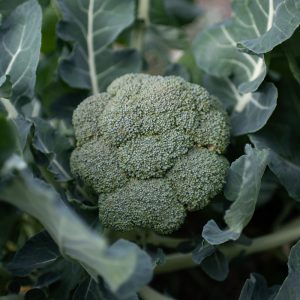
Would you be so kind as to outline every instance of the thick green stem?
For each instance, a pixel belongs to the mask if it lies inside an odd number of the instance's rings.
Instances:
[[[174,300],[174,298],[171,298],[167,296],[165,296],[161,294],[155,290],[148,286],[144,286],[139,292],[139,296],[140,294],[141,299],[146,300]]]
[[[169,237],[161,236],[152,232],[147,236],[146,242],[152,245],[156,246],[160,246],[168,248],[176,248],[182,243],[188,241],[188,239],[173,238]]]
[[[137,18],[135,26],[132,31],[131,42],[131,46],[137,49],[141,52],[143,52],[144,40],[144,36],[146,28],[149,24],[149,14],[150,0],[139,0],[138,3]]]
[[[225,255],[229,259],[231,259],[237,255],[241,253],[244,255],[250,255],[255,253],[264,251],[275,248],[280,246],[294,241],[300,238],[300,217],[285,226],[279,230],[273,233],[253,239],[251,245],[247,246],[235,244],[227,245],[222,245],[218,247]],[[163,273],[189,268],[198,266],[192,261],[192,253],[187,254],[175,254],[167,255],[165,264],[158,266],[155,272],[158,273]]]

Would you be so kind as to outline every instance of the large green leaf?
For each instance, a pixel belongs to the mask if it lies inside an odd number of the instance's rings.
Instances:
[[[13,9],[14,9],[19,5],[25,2],[25,0],[9,0],[11,1],[4,0],[0,0],[0,14],[4,17],[5,17],[11,13]]]
[[[209,76],[205,76],[205,85],[208,90],[219,98],[223,102],[225,107],[229,110],[232,111],[230,116],[231,122],[231,134],[237,136],[242,134],[255,132],[262,128],[265,125],[275,109],[277,104],[277,89],[273,84],[269,83],[264,84],[255,92],[243,94],[239,93],[236,86],[232,83],[230,79],[218,78]]]
[[[63,79],[71,86],[80,88],[89,89],[95,94],[102,90],[115,78],[125,73],[134,72],[138,71],[141,66],[141,62],[138,53],[131,49],[116,51],[107,48],[117,37],[123,30],[133,23],[135,11],[135,0],[86,0],[82,1],[66,0],[58,0],[63,14],[63,20],[58,27],[58,33],[59,37],[66,41],[74,42],[74,47],[72,52],[64,56],[61,61],[59,72]]]
[[[231,201],[234,201],[225,214],[224,219],[230,230],[234,232],[241,233],[244,227],[248,224],[252,217],[254,212],[260,189],[262,177],[268,162],[268,156],[269,154],[267,150],[263,150],[253,149],[250,145],[246,145],[245,150],[245,154],[232,163],[228,173],[227,180],[224,193],[226,198]]]
[[[35,217],[41,222],[59,247],[60,251],[66,256],[71,258],[79,262],[95,280],[99,275],[103,277],[110,289],[115,292],[120,291],[125,295],[134,293],[134,290],[148,282],[151,278],[152,266],[150,258],[134,244],[123,240],[118,241],[109,248],[104,238],[86,226],[62,200],[58,194],[48,185],[42,181],[32,177],[30,173],[25,172],[20,175],[9,180],[3,181],[0,188],[1,199],[9,203],[14,205]]]
[[[197,36],[193,42],[193,49],[196,59],[198,65],[209,74],[218,77],[233,77],[233,83],[238,87],[238,91],[244,93],[252,92],[256,90],[263,80],[266,74],[266,67],[263,56],[253,55],[240,51],[237,47],[237,43],[243,39],[257,37],[256,27],[250,26],[246,28],[240,24],[240,19],[251,19],[252,15],[250,10],[244,9],[248,4],[244,4],[245,1],[235,0],[232,3],[233,14],[232,18],[220,24],[203,31]]]
[[[252,18],[245,18],[236,20],[240,25],[246,28],[252,27],[257,28],[257,36],[251,39],[245,38],[238,45],[243,46],[258,54],[269,52],[273,48],[287,39],[290,38],[293,33],[300,23],[300,10],[299,6],[295,0],[270,0],[268,1],[252,1],[245,4],[245,1],[236,1],[239,6],[245,11],[245,15],[247,15],[247,9],[252,16]]]
[[[193,42],[193,51],[195,55],[198,66],[205,71],[209,75],[204,82],[205,86],[223,102],[232,113],[232,135],[240,135],[251,132],[255,132],[263,127],[276,107],[277,92],[274,86],[269,84],[258,89],[265,77],[266,73],[266,65],[263,56],[244,52],[237,47],[237,43],[242,40],[256,38],[259,31],[258,26],[259,18],[253,15],[252,9],[257,6],[258,1],[251,2],[243,0],[239,1],[235,0],[232,2],[233,10],[232,17],[224,22],[200,32]]]
[[[0,51],[1,55],[0,66],[0,77],[4,77],[6,75],[10,75],[10,80],[12,84],[12,90],[13,100],[24,96],[32,97],[33,96],[36,77],[35,74],[38,62],[41,42],[41,22],[42,14],[41,9],[36,0],[29,0],[15,9],[9,17],[5,19],[0,29]]]
[[[220,229],[217,223],[213,220],[208,221],[206,225],[203,228],[202,235],[205,240],[212,245],[218,245],[226,242],[230,240],[238,240],[243,229],[250,221],[254,213],[260,190],[261,182],[268,160],[269,154],[268,150],[263,150],[253,149],[250,145],[246,145],[245,150],[245,154],[232,163],[227,176],[224,193],[226,198],[233,202],[230,207],[225,213],[224,220],[228,227],[227,229]]]

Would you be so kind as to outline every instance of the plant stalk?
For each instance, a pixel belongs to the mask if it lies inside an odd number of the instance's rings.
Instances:
[[[222,251],[228,259],[231,259],[238,255],[238,254],[249,255],[259,252],[265,251],[276,248],[285,244],[290,243],[300,238],[300,218],[298,218],[283,227],[279,230],[275,232],[253,239],[251,245],[247,246],[234,244],[229,245],[222,245],[217,248]],[[175,254],[171,254],[166,256],[165,264],[157,267],[155,271],[156,274],[165,273],[184,269],[198,266],[192,259],[192,253],[184,254],[177,253]]]
[[[136,23],[132,31],[131,40],[131,46],[135,48],[141,52],[142,54],[144,47],[144,37],[146,29],[150,22],[149,17],[150,0],[139,0],[138,2],[137,17]]]
[[[173,298],[171,298],[167,296],[161,294],[155,290],[148,286],[146,286],[140,289],[139,294],[141,298],[141,299],[146,300],[176,300]]]

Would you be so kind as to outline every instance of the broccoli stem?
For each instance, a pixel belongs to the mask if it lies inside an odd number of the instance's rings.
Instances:
[[[300,238],[300,218],[297,218],[284,226],[280,229],[272,233],[253,239],[251,245],[248,246],[235,244],[222,245],[217,248],[222,251],[228,259],[232,259],[237,255],[241,253],[244,255],[250,255],[255,253],[269,250],[294,241]],[[191,253],[185,254],[175,253],[177,254],[171,254],[166,256],[165,264],[157,267],[154,273],[165,273],[198,266],[193,262]]]
[[[152,288],[148,286],[146,286],[140,289],[139,294],[141,298],[141,299],[146,300],[174,300],[174,298],[171,298],[167,296],[161,294]]]
[[[162,246],[168,248],[176,248],[182,243],[190,241],[188,240],[190,239],[176,238],[168,237],[159,235],[151,231],[147,237],[147,238],[146,242],[152,245],[157,246]]]
[[[136,24],[133,30],[132,31],[131,42],[131,46],[135,48],[141,52],[143,52],[144,40],[144,36],[146,27],[150,24],[149,15],[150,0],[139,0],[138,2],[137,17]]]

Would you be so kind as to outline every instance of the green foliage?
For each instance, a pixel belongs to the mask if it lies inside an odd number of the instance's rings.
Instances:
[[[300,176],[300,100],[299,70],[300,0],[232,0],[231,12],[225,1],[163,0],[0,0],[0,299],[79,300],[127,300],[214,299],[296,300],[300,298],[299,282],[300,232],[299,222]]]
[[[100,194],[99,203],[100,221],[106,227],[119,231],[128,231],[141,228],[165,234],[170,233],[179,228],[185,217],[185,209],[189,211],[201,209],[222,190],[228,165],[227,160],[218,154],[225,150],[229,139],[229,128],[226,114],[217,99],[213,98],[201,87],[187,82],[179,77],[164,77],[141,74],[129,74],[121,77],[112,82],[105,93],[90,97],[83,101],[73,113],[73,123],[78,143],[77,148],[73,151],[70,162],[72,173]]]
[[[37,67],[39,54],[41,43],[41,34],[40,30],[41,26],[41,20],[42,16],[41,9],[36,0],[30,0],[19,6],[6,18],[1,26],[0,50],[2,54],[2,58],[0,64],[0,72],[1,76],[10,75],[10,79],[12,84],[12,89],[13,93],[12,98],[15,100],[23,96],[33,97],[35,82],[35,72]]]
[[[82,2],[70,0],[59,0],[59,5],[63,14],[63,20],[59,23],[58,32],[59,37],[66,41],[75,43],[71,53],[65,53],[61,62],[59,70],[61,76],[70,86],[87,89],[92,89],[94,95],[103,89],[115,78],[128,72],[135,72],[140,70],[141,63],[139,61],[138,53],[132,49],[128,49],[113,51],[108,47],[124,29],[131,25],[134,20],[134,0],[126,0],[122,1],[114,0],[88,1]]]

